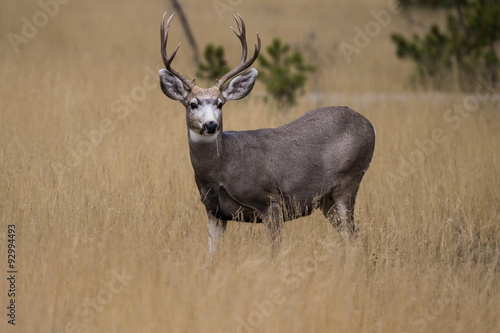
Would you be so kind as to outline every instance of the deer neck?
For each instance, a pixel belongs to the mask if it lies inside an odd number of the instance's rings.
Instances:
[[[222,125],[220,130],[212,136],[201,135],[192,129],[188,129],[188,135],[190,154],[191,160],[196,176],[205,175],[210,175],[219,170],[222,163],[223,151],[223,138]]]

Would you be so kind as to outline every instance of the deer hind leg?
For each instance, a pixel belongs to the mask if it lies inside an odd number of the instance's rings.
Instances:
[[[227,224],[227,220],[221,220],[216,217],[211,213],[208,213],[208,217],[209,245],[209,250],[213,255],[217,251],[218,245],[226,229]]]
[[[323,213],[328,220],[339,232],[343,240],[344,239],[348,239],[353,240],[357,238],[358,234],[358,228],[354,220],[354,207],[356,195],[357,194],[343,196],[335,199],[332,194],[327,194],[323,200],[321,208]]]

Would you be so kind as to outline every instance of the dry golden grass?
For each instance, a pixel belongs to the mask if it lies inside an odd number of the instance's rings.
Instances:
[[[408,28],[402,13],[347,64],[337,48],[341,41],[352,43],[354,26],[362,26],[372,19],[369,12],[387,7],[386,1],[336,2],[314,0],[270,4],[266,1],[244,1],[234,9],[246,19],[249,40],[258,30],[266,46],[274,36],[303,45],[312,31],[316,33],[313,49],[320,72],[306,90],[322,93],[320,101],[305,97],[284,116],[262,102],[263,87],[258,84],[248,99],[225,106],[225,129],[240,129],[279,125],[321,104],[349,105],[369,118],[377,129],[377,143],[373,162],[362,183],[355,211],[362,235],[356,243],[346,247],[320,213],[285,224],[283,245],[274,261],[270,260],[268,240],[261,225],[230,223],[219,256],[210,263],[207,248],[207,221],[195,187],[188,155],[184,113],[181,105],[165,98],[157,85],[156,68],[160,65],[158,25],[166,3],[161,1],[146,5],[121,1],[73,1],[60,7],[58,13],[16,54],[6,38],[1,39],[0,134],[0,237],[2,332],[495,332],[499,332],[500,181],[498,172],[500,144],[498,100],[486,99],[474,112],[466,110],[452,121],[445,117],[454,105],[473,101],[464,94],[449,95],[432,92],[413,92],[404,85],[412,65],[397,61],[387,35],[392,31]],[[238,44],[228,27],[234,23],[227,12],[221,22],[211,2],[184,4],[200,46],[210,41],[225,45],[232,62],[239,58]],[[7,324],[6,237],[8,223],[16,225],[17,264],[16,327]],[[0,34],[21,31],[23,15],[29,18],[40,9],[37,3],[1,2]],[[195,70],[178,19],[174,20],[170,47],[179,40],[184,42],[174,66],[191,77]],[[133,94],[137,103],[127,114],[122,97]],[[80,149],[85,156],[76,159],[69,151]],[[106,130],[102,137],[95,134],[97,129]]]

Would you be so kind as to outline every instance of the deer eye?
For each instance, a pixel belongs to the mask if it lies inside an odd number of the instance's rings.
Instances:
[[[218,109],[221,109],[223,107],[223,103],[221,102],[219,102],[217,106]]]
[[[198,105],[196,103],[192,102],[190,105],[191,109],[196,109]]]

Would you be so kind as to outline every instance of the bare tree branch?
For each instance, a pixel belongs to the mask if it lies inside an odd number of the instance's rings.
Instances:
[[[179,16],[184,30],[187,38],[190,45],[193,50],[193,55],[195,64],[198,64],[200,59],[200,54],[199,49],[196,42],[191,30],[185,14],[178,0],[171,0],[174,10]]]

